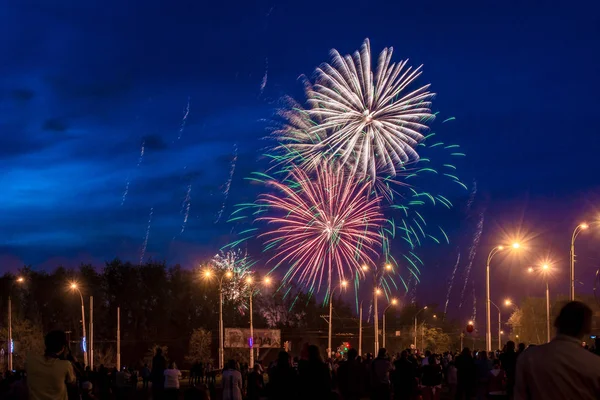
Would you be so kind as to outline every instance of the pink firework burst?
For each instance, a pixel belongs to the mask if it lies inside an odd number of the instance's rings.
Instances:
[[[267,214],[256,221],[265,221],[274,228],[259,236],[267,238],[266,247],[275,249],[276,253],[268,262],[277,261],[276,267],[290,266],[284,280],[296,280],[310,288],[311,292],[319,290],[326,279],[328,291],[337,279],[343,281],[346,277],[363,276],[362,265],[366,263],[373,264],[373,257],[377,257],[381,241],[380,229],[385,220],[380,208],[380,197],[369,195],[370,184],[366,181],[357,181],[355,176],[325,164],[310,174],[298,167],[292,167],[291,171],[284,183],[273,180],[266,183],[277,190],[278,194],[265,194],[258,199],[259,204],[267,207]]]

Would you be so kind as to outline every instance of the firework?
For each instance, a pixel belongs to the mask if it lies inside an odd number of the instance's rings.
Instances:
[[[306,94],[310,108],[306,111],[310,121],[316,122],[310,129],[310,135],[319,138],[319,143],[303,156],[308,159],[325,157],[330,160],[334,159],[342,165],[346,165],[353,173],[374,178],[378,175],[396,176],[398,166],[419,158],[415,148],[423,136],[421,132],[427,129],[426,122],[433,118],[430,108],[430,101],[434,94],[428,91],[429,85],[414,89],[408,89],[421,74],[421,67],[414,69],[407,65],[407,59],[397,64],[391,62],[393,48],[385,48],[380,54],[375,72],[372,71],[370,42],[366,39],[360,50],[351,55],[343,56],[335,50],[331,52],[333,60],[317,68],[315,84],[307,83]]]
[[[280,193],[276,194],[265,194],[259,197],[259,205],[266,207],[266,215],[258,218],[257,221],[263,221],[274,227],[258,237],[267,237],[266,247],[276,249],[276,254],[270,261],[277,260],[276,268],[282,266],[289,267],[284,279],[289,280],[295,279],[309,288],[311,292],[318,291],[325,280],[329,290],[335,282],[353,277],[355,273],[364,276],[361,266],[365,263],[373,264],[372,257],[377,257],[377,250],[381,243],[380,228],[385,221],[380,209],[380,196],[367,196],[369,184],[356,181],[355,177],[340,170],[333,170],[329,164],[324,164],[311,176],[298,166],[291,169],[285,181],[270,180],[266,183]]]
[[[215,269],[222,272],[232,272],[233,276],[229,279],[223,280],[223,291],[224,299],[234,303],[242,313],[245,308],[244,293],[248,290],[246,278],[252,275],[250,269],[253,264],[247,254],[240,249],[233,249],[225,252],[222,251],[214,256],[211,262]]]
[[[140,253],[140,265],[142,264],[144,260],[149,238],[151,226],[153,215],[153,206],[150,210],[147,227],[144,239]]]

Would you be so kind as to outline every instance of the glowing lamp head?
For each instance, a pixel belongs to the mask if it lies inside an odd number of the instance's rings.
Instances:
[[[381,290],[380,289],[376,289],[375,293],[377,294],[375,295],[380,295],[381,294]]]
[[[264,279],[264,283],[267,285],[270,285],[271,283],[271,278],[267,277]]]
[[[579,225],[581,229],[588,229],[589,227],[590,226],[586,223],[584,222]]]
[[[514,249],[518,249],[520,248],[520,244],[516,242],[512,244],[512,248]]]
[[[343,281],[340,283],[343,288],[345,288],[347,285],[348,284],[347,281],[343,280],[345,281]]]
[[[474,323],[471,319],[469,322],[468,320],[468,325],[474,325]]]
[[[392,269],[392,266],[389,264],[388,263],[385,267],[387,271],[388,269],[388,271]]]
[[[209,270],[205,270],[204,272],[204,276],[207,278],[211,277],[212,276],[212,272]]]
[[[15,280],[19,283],[20,283],[24,282],[24,278],[23,277],[19,277]]]
[[[504,331],[501,330],[500,333],[501,335],[504,334]]]
[[[528,270],[529,273],[533,273],[534,272],[534,268],[533,267],[529,267]]]
[[[547,270],[549,269],[549,265],[548,264],[544,264],[542,267],[543,270]]]
[[[435,313],[433,316],[434,319],[437,319],[437,315]]]
[[[504,246],[502,245],[500,245],[496,247],[498,248],[496,249],[500,250],[504,250]]]
[[[368,271],[369,269],[370,268],[366,265],[364,265],[361,267],[363,271]]]
[[[399,302],[395,299],[392,299],[391,302],[392,305],[395,305]]]
[[[246,283],[248,284],[252,284],[253,282],[253,281],[252,277],[247,277],[246,279]]]
[[[505,303],[506,306],[508,306],[512,305],[512,301],[510,299],[506,299],[504,303]]]
[[[78,288],[78,287],[77,283],[73,282],[70,284],[70,288],[74,290]]]
[[[233,273],[231,271],[227,271],[225,274],[226,277],[229,278],[233,277]]]
[[[423,310],[424,308],[425,310],[428,309],[428,306],[424,306]]]

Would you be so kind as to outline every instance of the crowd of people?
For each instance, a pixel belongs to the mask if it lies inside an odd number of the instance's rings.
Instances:
[[[382,347],[375,358],[370,354],[360,357],[355,349],[324,360],[318,346],[305,344],[296,358],[283,350],[265,370],[259,360],[253,367],[230,360],[221,373],[220,391],[216,390],[216,373],[211,365],[196,363],[191,367],[187,390],[180,395],[181,372],[174,363],[168,363],[159,347],[149,368],[146,364],[140,371],[108,369],[102,366],[97,370],[84,369],[70,354],[64,332],[50,332],[45,338],[46,352],[42,355],[33,355],[28,358],[25,374],[9,374],[0,383],[1,399],[61,400],[82,399],[121,399],[138,398],[138,382],[141,377],[143,391],[153,399],[190,399],[257,400],[262,399],[357,400],[369,398],[373,400],[504,399],[527,400],[548,399],[600,399],[600,356],[582,346],[582,339],[591,329],[592,310],[582,303],[570,302],[562,309],[556,320],[557,337],[549,343],[538,346],[519,344],[509,341],[503,350],[494,352],[463,350],[459,353],[446,352],[442,354],[423,353],[407,349],[392,356]]]

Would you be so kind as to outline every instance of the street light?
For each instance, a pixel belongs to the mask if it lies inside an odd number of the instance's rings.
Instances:
[[[253,310],[252,305],[253,293],[254,289],[253,287],[254,281],[251,275],[246,279],[249,289],[249,302],[250,336],[249,344],[250,352],[250,361],[249,366],[254,369],[254,351],[253,346],[254,342],[253,327]],[[268,285],[271,283],[271,278],[267,277],[263,280],[263,284]]]
[[[386,312],[390,307],[395,305],[397,304],[397,300],[396,299],[392,299],[389,305],[384,309],[383,314],[383,322],[382,335],[383,339],[382,343],[382,347],[385,348],[386,346],[385,340],[386,340],[385,330],[386,326]]]
[[[545,279],[546,287],[546,312],[547,316],[546,320],[547,324],[547,342],[549,343],[551,339],[550,320],[550,299],[549,288],[548,277],[551,272],[551,267],[546,263],[539,268],[540,273],[542,274]],[[529,273],[535,272],[533,266],[528,268]]]
[[[581,223],[574,229],[571,241],[570,256],[570,301],[575,301],[575,270],[574,272],[575,266],[575,240],[581,231],[589,228],[589,226],[586,222]]]
[[[418,311],[415,315],[414,320],[415,324],[414,325],[414,346],[416,350],[417,344],[417,317],[420,313],[428,308],[428,306],[424,306],[423,308]]]
[[[391,264],[387,264],[379,267],[376,265],[372,273],[374,287],[373,291],[374,325],[374,332],[375,336],[374,343],[374,354],[377,355],[379,348],[379,331],[378,302],[378,297],[382,292],[380,288],[379,289],[380,282],[384,273],[393,271],[393,268]],[[361,269],[365,272],[371,271],[367,265],[363,265]]]
[[[81,302],[82,322],[82,348],[83,352],[84,366],[87,367],[88,363],[87,354],[86,331],[85,321],[84,300],[78,284],[75,282],[70,282],[70,290],[79,292]]]
[[[498,311],[498,349],[501,350],[502,350],[501,332],[501,311],[500,309],[495,303],[491,302],[491,303]]]
[[[334,294],[336,289],[342,290],[343,289],[347,286],[347,281],[343,281],[331,291],[331,294],[329,300],[329,312],[328,347],[328,358],[331,358],[332,354],[332,320],[333,304],[333,300]]]
[[[224,278],[232,278],[233,274],[231,270],[226,270],[219,278],[219,323],[219,370],[222,370],[224,367],[224,334],[223,311],[223,299],[222,284]],[[209,279],[217,275],[217,274],[209,269],[204,270],[204,277]]]
[[[501,245],[492,248],[489,254],[486,265],[486,349],[489,353],[491,350],[491,312],[490,308],[491,304],[490,293],[490,264],[493,257],[496,253],[505,249],[505,247]],[[519,243],[516,242],[511,245],[512,249],[518,250],[521,247]]]
[[[13,352],[14,350],[12,334],[12,306],[10,293],[10,289],[9,287],[8,304],[8,341],[7,345],[8,355],[8,371],[13,371]],[[24,283],[24,277],[18,277],[14,280],[18,283]]]

